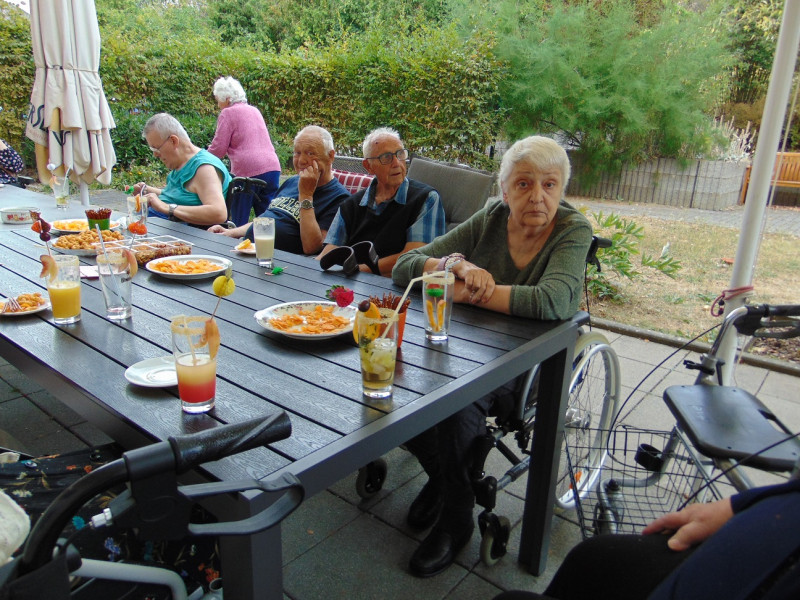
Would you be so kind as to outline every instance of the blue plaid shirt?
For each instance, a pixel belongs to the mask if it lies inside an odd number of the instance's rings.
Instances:
[[[407,243],[414,242],[429,243],[446,232],[445,215],[438,193],[434,189],[429,194],[415,222],[408,228],[406,238]],[[377,187],[377,179],[374,179],[360,201],[360,206],[367,207],[378,216],[392,201],[405,206],[409,184],[407,177],[398,189],[393,199],[376,205],[374,200]],[[324,243],[339,246],[348,245],[348,235],[345,222],[338,210],[329,228]]]

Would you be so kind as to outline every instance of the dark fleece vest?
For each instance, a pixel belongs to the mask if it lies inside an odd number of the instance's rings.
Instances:
[[[358,205],[369,188],[359,191],[343,202],[340,206],[341,215],[345,223],[348,234],[347,244],[352,245],[361,241],[372,241],[379,257],[384,257],[401,252],[406,244],[407,230],[417,219],[430,192],[435,190],[430,186],[410,179],[405,206],[392,201],[378,216],[370,208]]]

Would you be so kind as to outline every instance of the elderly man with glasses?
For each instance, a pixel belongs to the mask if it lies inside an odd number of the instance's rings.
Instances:
[[[360,242],[372,242],[378,257],[377,264],[360,264],[359,269],[365,271],[374,271],[388,277],[399,256],[408,251],[425,245],[445,232],[445,216],[438,192],[429,186],[406,178],[406,159],[408,154],[397,131],[383,127],[371,131],[363,141],[364,166],[367,171],[375,176],[369,187],[356,193],[341,204],[325,239],[326,245],[318,258],[326,265],[322,257],[341,246],[351,246]]]
[[[232,178],[223,163],[215,156],[193,144],[185,130],[178,120],[166,113],[159,113],[150,118],[144,126],[143,136],[154,156],[158,158],[170,169],[165,187],[161,189],[146,185],[143,181],[134,185],[134,193],[141,194],[148,200],[149,215],[180,221],[199,226],[207,226],[226,222],[227,216],[225,194]]]

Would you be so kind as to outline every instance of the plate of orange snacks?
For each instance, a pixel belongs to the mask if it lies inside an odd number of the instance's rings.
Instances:
[[[167,278],[175,279],[194,280],[208,278],[219,274],[232,266],[232,262],[228,259],[211,255],[198,255],[191,254],[183,255],[169,256],[152,260],[145,265],[146,270]]]
[[[14,310],[10,307],[6,309],[6,300],[0,300],[0,317],[8,317],[23,316],[38,313],[48,309],[51,307],[49,300],[40,293],[36,292],[34,293],[27,293],[16,296],[16,300],[20,306],[20,310]]]
[[[356,306],[339,307],[335,302],[321,301],[298,301],[274,305],[259,311],[254,315],[258,323],[267,330],[293,338],[300,339],[313,339],[318,340],[331,338],[352,331],[356,312]]]

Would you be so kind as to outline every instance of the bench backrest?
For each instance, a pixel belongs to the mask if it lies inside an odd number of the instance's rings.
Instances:
[[[772,176],[779,181],[791,181],[800,182],[800,152],[777,152],[775,168],[780,164],[780,169],[777,177]],[[773,169],[773,174],[776,172]]]
[[[445,213],[447,227],[448,231],[457,225],[466,220],[485,205],[490,195],[495,178],[494,174],[489,172],[470,168],[465,166],[446,163],[417,156],[413,156],[407,177],[427,184],[438,190]]]

